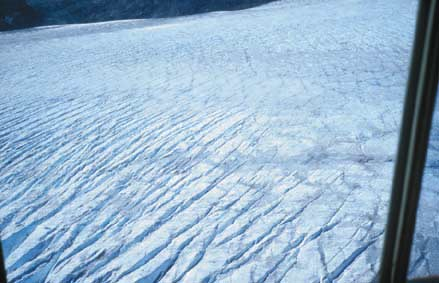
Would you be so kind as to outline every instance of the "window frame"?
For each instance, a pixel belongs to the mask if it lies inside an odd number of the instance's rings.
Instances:
[[[406,93],[396,162],[392,185],[392,189],[383,250],[380,267],[379,278],[379,283],[398,283],[407,282],[407,276],[415,226],[417,209],[420,195],[431,126],[438,85],[439,69],[439,0],[420,0],[418,11],[415,37],[411,64]],[[408,282],[439,282],[439,277],[414,279]]]

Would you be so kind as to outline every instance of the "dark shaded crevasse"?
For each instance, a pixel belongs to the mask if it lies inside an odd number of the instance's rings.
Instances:
[[[42,25],[82,23],[115,20],[141,18],[150,18],[171,17],[195,14],[213,11],[245,9],[273,1],[275,0],[95,0],[93,1],[87,0],[0,0],[0,29],[4,30]]]

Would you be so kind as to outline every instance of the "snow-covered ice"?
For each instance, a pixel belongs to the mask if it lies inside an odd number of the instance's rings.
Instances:
[[[172,19],[124,21],[94,24],[44,27],[0,34],[0,235],[3,241],[9,280],[15,282],[370,282],[376,275],[379,264],[399,127],[413,35],[417,4],[414,0],[286,0],[246,10],[216,13]],[[435,272],[425,248],[426,238],[419,237],[412,275]]]

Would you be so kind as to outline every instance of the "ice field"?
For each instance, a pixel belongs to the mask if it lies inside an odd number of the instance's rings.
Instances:
[[[417,0],[286,0],[240,11],[211,13],[171,19],[133,20],[91,24],[42,27],[0,34],[0,230],[10,282],[226,282],[311,282],[372,282],[378,271],[416,15]],[[410,276],[439,273],[439,223],[437,203],[439,191],[439,155],[431,152],[424,199],[432,200],[422,204]],[[432,135],[439,141],[439,130]]]

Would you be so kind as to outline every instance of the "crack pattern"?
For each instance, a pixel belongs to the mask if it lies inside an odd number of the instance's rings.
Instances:
[[[50,27],[0,34],[0,86],[0,229],[10,282],[337,282],[370,282],[376,275],[387,208],[416,10],[416,1],[295,1],[285,0],[247,10],[215,13],[167,20],[144,20]],[[420,253],[415,260],[415,270],[435,270],[429,265],[428,245],[435,243],[433,239],[421,239]]]

